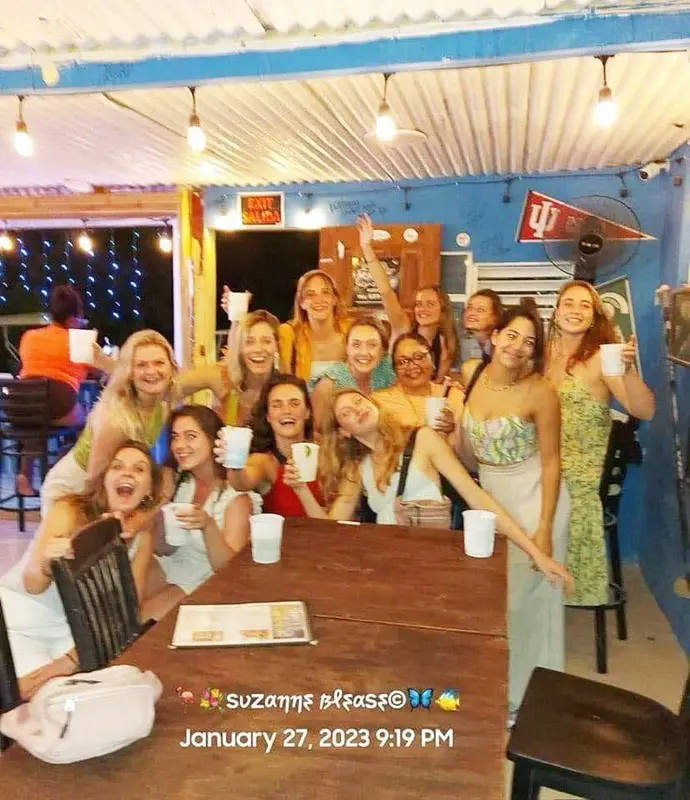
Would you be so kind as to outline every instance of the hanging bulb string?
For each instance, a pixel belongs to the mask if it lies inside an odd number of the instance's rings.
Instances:
[[[141,284],[142,272],[140,268],[139,255],[139,244],[140,234],[138,230],[134,230],[132,236],[131,248],[132,258],[132,272],[130,282],[130,286],[133,291],[133,296],[132,313],[138,319],[141,315]]]
[[[21,285],[25,292],[29,293],[31,290],[28,284],[28,266],[27,259],[29,254],[25,247],[24,238],[20,233],[17,237],[17,244],[20,256],[20,263],[19,278]]]
[[[121,305],[118,298],[117,291],[117,277],[119,273],[119,264],[117,258],[114,230],[111,228],[108,246],[108,281],[107,292],[111,305],[111,314],[115,319],[120,320],[121,316]]]
[[[41,249],[43,273],[43,285],[40,292],[41,298],[41,303],[44,309],[48,307],[49,298],[52,282],[53,284],[52,272],[50,263],[51,243],[47,238],[47,232],[42,233]]]
[[[7,296],[8,286],[6,276],[6,264],[4,252],[1,248],[0,251],[0,306],[4,306],[7,301]]]

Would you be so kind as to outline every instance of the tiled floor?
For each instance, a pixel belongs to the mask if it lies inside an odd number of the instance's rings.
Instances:
[[[673,710],[677,710],[688,667],[686,657],[675,639],[667,622],[647,588],[637,567],[632,565],[624,568],[624,578],[628,596],[628,614],[629,640],[621,643],[616,639],[614,619],[609,620],[609,673],[598,676],[594,668],[593,614],[585,611],[567,610],[567,670],[571,673],[608,683],[648,696],[666,705]],[[28,523],[26,534],[19,533],[14,516],[0,512],[0,575],[21,557],[37,525],[37,514],[30,515],[35,520]],[[543,789],[540,800],[570,797],[561,793]],[[509,793],[511,765],[506,761],[506,786]]]

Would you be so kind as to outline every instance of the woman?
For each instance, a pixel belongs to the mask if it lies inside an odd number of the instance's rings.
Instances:
[[[280,364],[282,372],[293,374],[303,379],[316,381],[327,369],[342,361],[345,354],[345,338],[350,326],[350,321],[343,308],[336,284],[329,274],[321,270],[311,270],[303,275],[297,283],[292,321],[280,325]]]
[[[193,504],[193,510],[175,512],[177,525],[168,527],[168,521],[164,525],[166,534],[171,535],[170,527],[185,531],[183,544],[176,547],[158,545],[156,559],[160,571],[153,568],[146,594],[156,596],[161,606],[167,610],[196,589],[239,552],[249,540],[249,514],[261,512],[261,502],[258,496],[238,493],[227,484],[224,469],[213,460],[213,445],[223,425],[217,414],[208,407],[197,405],[185,405],[173,412],[169,424],[169,439],[170,443],[169,464],[175,468],[173,503]],[[161,616],[159,611],[153,616]]]
[[[133,574],[140,603],[143,596],[153,548],[152,534],[148,526],[142,527],[142,521],[149,517],[149,510],[156,507],[160,500],[160,474],[145,445],[134,442],[126,442],[116,448],[111,462],[92,493],[65,497],[54,504],[42,521],[33,540],[22,559],[0,581],[0,599],[5,614],[10,642],[22,696],[26,697],[52,676],[72,674],[78,670],[72,636],[57,589],[52,580],[50,569],[51,561],[61,558],[74,558],[72,540],[83,526],[98,519],[107,512],[120,516],[124,538],[132,542],[130,553]]]
[[[290,375],[277,375],[265,386],[254,414],[252,452],[245,467],[240,470],[228,470],[228,482],[238,491],[256,490],[262,494],[264,512],[279,514],[286,517],[306,517],[306,512],[302,503],[292,488],[285,483],[284,478],[286,465],[292,463],[291,445],[313,441],[313,418],[312,407],[305,382],[301,379]],[[317,480],[307,484],[307,489],[319,505],[324,501]],[[222,444],[217,453],[222,453]]]
[[[463,362],[472,359],[478,359],[489,362],[491,354],[491,337],[503,314],[503,307],[499,295],[491,289],[483,289],[474,293],[468,300],[463,313],[463,325],[468,338],[461,339],[461,357]]]
[[[152,330],[143,330],[130,336],[124,344],[110,380],[101,398],[87,418],[86,426],[74,447],[54,465],[47,475],[41,490],[41,516],[45,517],[53,504],[60,498],[70,494],[80,493],[93,486],[111,462],[115,452],[126,440],[144,441],[151,448],[158,438],[171,408],[176,405],[181,395],[181,390],[175,379],[177,371],[171,346],[162,335]]]
[[[356,390],[347,389],[336,393],[332,411],[324,425],[319,472],[324,492],[331,505],[327,514],[300,485],[296,490],[309,516],[317,518],[350,519],[363,491],[367,493],[370,506],[376,511],[378,524],[395,524],[394,506],[406,436],[402,429],[380,410],[375,401]],[[498,528],[532,558],[537,568],[551,580],[569,581],[568,573],[562,566],[543,553],[496,501],[475,483],[455,457],[447,442],[437,432],[425,427],[418,431],[403,500],[442,500],[439,485],[441,474],[447,479],[472,507],[485,509],[496,513]],[[292,485],[300,478],[293,467],[285,477]]]
[[[346,361],[329,367],[315,383],[310,383],[315,416],[316,429],[320,430],[320,423],[326,412],[332,406],[334,391],[345,388],[355,388],[366,394],[391,386],[396,378],[388,354],[388,334],[379,320],[372,316],[364,316],[354,320],[346,338]]]
[[[438,286],[428,286],[419,288],[415,294],[414,317],[412,321],[401,305],[398,296],[391,286],[390,281],[372,246],[373,236],[373,225],[368,215],[362,215],[357,220],[361,250],[371,275],[381,295],[385,310],[392,327],[392,339],[397,338],[400,334],[411,331],[422,335],[428,343],[434,358],[435,367],[434,380],[440,382],[448,374],[456,359],[458,352],[458,339],[450,300],[445,292]]]
[[[481,486],[499,501],[527,533],[539,550],[561,562],[566,557],[569,502],[566,489],[561,481],[559,450],[560,413],[557,393],[540,374],[544,357],[544,335],[542,321],[524,307],[516,307],[507,312],[492,335],[492,358],[487,366],[481,361],[468,361],[463,366],[463,377],[469,390],[465,400],[463,427],[478,463]],[[561,595],[531,569],[525,553],[510,543],[508,566],[508,633],[511,644],[509,666],[509,712],[516,715],[533,668],[540,666],[563,671],[565,665],[564,610]]]
[[[569,281],[561,287],[550,325],[546,375],[559,394],[561,411],[561,468],[570,495],[571,509],[568,539],[568,565],[575,579],[575,595],[569,602],[576,605],[599,605],[608,601],[608,568],[599,490],[611,427],[610,403],[613,396],[632,417],[648,420],[653,417],[655,406],[654,396],[635,370],[636,351],[634,336],[623,346],[624,376],[603,376],[600,352],[600,345],[617,341],[596,289],[581,281]]]
[[[400,426],[408,428],[418,428],[426,425],[426,399],[431,398],[439,398],[446,397],[446,405],[437,417],[437,425],[431,426],[446,436],[452,435],[461,419],[463,408],[463,393],[448,383],[443,384],[433,383],[432,379],[435,373],[435,366],[430,348],[426,340],[420,334],[407,333],[400,336],[393,345],[391,353],[397,382],[390,388],[374,392],[373,396],[381,408],[395,420]]]

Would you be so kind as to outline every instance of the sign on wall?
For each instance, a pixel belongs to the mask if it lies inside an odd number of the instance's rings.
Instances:
[[[602,301],[606,313],[613,325],[618,341],[627,342],[631,336],[636,335],[634,313],[628,278],[624,276],[600,284],[595,287]],[[638,347],[636,362],[638,373],[642,375]]]
[[[240,224],[241,228],[284,228],[284,195],[281,191],[274,193],[238,193]]]
[[[376,309],[384,308],[381,296],[364,259],[352,257],[353,269],[353,287],[352,306],[361,308]],[[380,262],[387,274],[393,291],[399,293],[400,269],[400,261],[396,258],[381,258]]]

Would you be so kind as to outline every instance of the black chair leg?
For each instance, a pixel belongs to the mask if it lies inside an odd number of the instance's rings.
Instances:
[[[609,528],[609,548],[613,581],[617,586],[623,589],[622,571],[621,566],[617,522]],[[622,603],[616,609],[617,635],[618,639],[624,641],[628,639],[627,629],[626,604]]]
[[[540,786],[536,783],[531,769],[526,764],[515,763],[514,768],[511,792],[511,800],[538,800],[540,790]]]
[[[596,656],[597,672],[603,674],[607,674],[607,648],[606,615],[604,607],[594,607],[595,617],[595,626]]]

